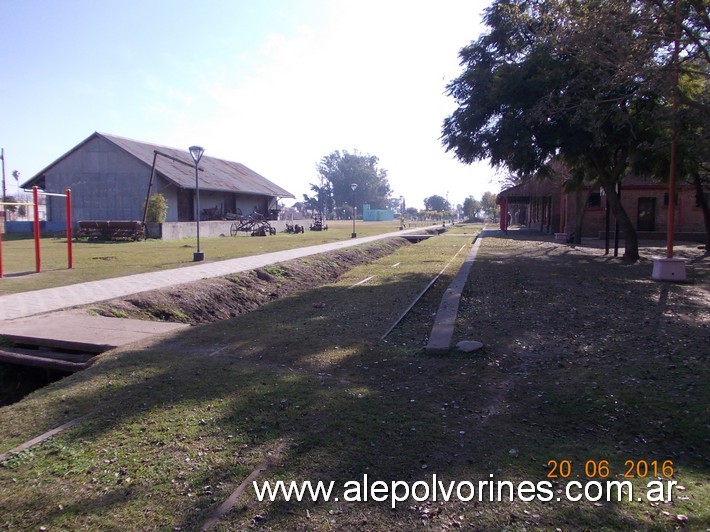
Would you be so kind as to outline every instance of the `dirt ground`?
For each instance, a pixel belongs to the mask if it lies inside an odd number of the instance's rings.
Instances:
[[[652,257],[666,256],[662,242],[643,242],[640,251],[641,259],[633,264],[622,262],[623,246],[617,258],[604,254],[603,241],[592,238],[579,247],[553,242],[548,236],[521,231],[510,233],[507,238],[493,238],[487,243],[485,259],[476,264],[461,303],[458,326],[459,335],[483,336],[488,345],[500,351],[520,355],[535,353],[591,353],[606,349],[632,350],[642,353],[682,353],[685,347],[693,346],[692,355],[703,356],[700,346],[710,347],[710,256],[696,244],[686,243],[675,246],[675,256],[687,258],[687,283],[659,282],[652,279]]]

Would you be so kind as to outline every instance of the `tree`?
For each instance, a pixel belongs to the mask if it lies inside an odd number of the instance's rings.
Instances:
[[[369,204],[374,209],[386,209],[392,192],[387,177],[387,171],[377,167],[379,161],[376,156],[363,155],[356,151],[354,153],[335,151],[322,158],[317,167],[320,178],[320,185],[311,185],[312,190],[317,193],[317,203],[324,205],[329,213],[336,205],[340,206],[352,202],[353,194],[351,184],[358,184],[355,195],[356,205]],[[309,202],[314,199],[304,195],[304,199]]]
[[[419,213],[418,209],[417,209],[414,207],[407,207],[405,211],[406,214],[410,217],[418,217]]]
[[[705,190],[710,183],[710,112],[698,112],[699,106],[688,102],[710,102],[710,63],[706,64],[694,62],[692,67],[688,66],[680,71],[678,88],[680,97],[676,111],[668,110],[668,128],[658,140],[658,156],[644,160],[638,169],[640,173],[646,176],[660,177],[664,182],[669,175],[671,146],[675,133],[676,147],[676,155],[675,166],[677,179],[692,184],[695,188],[697,207],[701,209],[704,217],[706,248],[710,250],[710,202]],[[705,74],[699,75],[703,70]]]
[[[708,165],[710,158],[710,67],[710,7],[706,0],[639,0],[640,7],[652,14],[658,22],[659,41],[668,44],[661,67],[671,74],[669,83],[668,76],[647,76],[657,84],[659,91],[668,95],[673,104],[666,106],[669,124],[667,140],[660,143],[662,153],[668,157],[650,161],[652,170],[664,177],[670,166],[670,145],[674,140],[676,154],[675,167],[677,178],[694,183],[697,202],[702,210],[705,223],[706,249],[710,248],[710,205],[704,189],[710,181]]]
[[[710,8],[705,0],[638,0],[639,9],[645,10],[656,23],[657,31],[656,38],[662,51],[656,72],[646,72],[645,76],[658,90],[678,105],[668,104],[664,108],[668,125],[666,135],[658,142],[660,157],[646,161],[645,169],[647,174],[665,177],[669,173],[671,144],[675,139],[676,155],[675,169],[678,179],[690,182],[695,186],[697,203],[702,210],[705,224],[706,240],[706,249],[710,249],[710,203],[704,189],[710,181],[708,165],[710,158],[710,58]]]
[[[312,198],[305,194],[303,195],[304,203],[308,209],[326,216],[333,212],[335,205],[332,192],[332,187],[330,183],[321,180],[321,185],[310,184],[311,190],[316,193]]]
[[[478,213],[481,209],[481,203],[477,200],[472,195],[465,198],[462,209],[465,217],[472,219],[476,217]]]
[[[682,53],[679,57],[679,64],[681,72],[699,74],[707,81],[710,64],[710,12],[706,0],[679,0],[678,4],[673,0],[640,0],[639,4],[641,8],[649,11],[657,22],[661,40],[666,43],[674,43],[676,37],[675,33],[676,21],[679,22],[679,42]],[[706,113],[710,112],[710,102],[707,98],[681,90],[680,97],[684,104]],[[666,58],[672,54],[666,52]],[[651,78],[658,82],[659,78]]]
[[[344,205],[335,208],[336,219],[348,220],[352,219],[354,213],[354,209],[349,205],[344,204]]]
[[[480,210],[482,210],[487,220],[494,220],[498,217],[499,213],[499,207],[496,203],[497,198],[495,194],[489,191],[483,193],[480,203]]]
[[[450,210],[450,206],[448,201],[444,197],[436,195],[434,195],[424,199],[425,210],[430,211],[435,211],[441,213],[445,212]]]
[[[486,11],[485,20],[491,31],[460,51],[464,72],[448,86],[448,93],[455,98],[459,106],[444,122],[442,138],[445,146],[466,164],[489,157],[494,166],[504,166],[521,176],[547,176],[550,161],[558,157],[574,172],[583,172],[592,182],[598,181],[605,191],[611,206],[625,233],[625,260],[638,260],[638,243],[635,228],[613,188],[635,164],[647,158],[656,145],[662,126],[660,110],[664,101],[657,85],[649,81],[644,72],[658,72],[659,54],[667,43],[658,40],[655,20],[635,2],[550,0],[543,2],[519,0],[498,0]]]
[[[393,197],[390,197],[387,202],[387,208],[398,214],[403,213],[406,209],[406,204],[404,198],[401,196],[397,196]]]

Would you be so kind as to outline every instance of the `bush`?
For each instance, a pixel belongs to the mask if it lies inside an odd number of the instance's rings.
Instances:
[[[167,216],[168,206],[166,198],[161,193],[151,195],[148,201],[147,216],[147,222],[156,222],[160,223],[165,222]]]

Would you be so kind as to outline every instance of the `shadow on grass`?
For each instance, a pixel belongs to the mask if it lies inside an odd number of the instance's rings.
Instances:
[[[37,272],[33,270],[32,271],[28,270],[27,271],[17,272],[7,273],[3,273],[3,278],[12,278],[30,276],[28,275],[36,274]]]
[[[260,479],[335,481],[337,491],[349,480],[430,481],[433,473],[444,481],[547,480],[549,460],[571,460],[576,475],[587,460],[609,460],[613,475],[624,474],[626,460],[672,460],[680,474],[707,476],[710,469],[702,452],[708,439],[707,416],[707,324],[693,320],[693,307],[684,307],[682,286],[664,286],[665,294],[633,268],[612,266],[572,254],[556,254],[545,248],[495,255],[483,245],[462,301],[457,337],[477,336],[487,344],[484,356],[431,358],[410,347],[413,331],[405,338],[395,330],[388,344],[378,340],[401,309],[429,278],[405,274],[382,284],[353,288],[326,286],[273,302],[259,310],[225,322],[197,327],[145,348],[108,354],[93,368],[54,386],[43,405],[57,419],[94,412],[92,419],[0,472],[1,476],[29,475],[24,494],[5,512],[21,526],[51,524],[55,527],[126,526],[196,529],[270,451],[275,463]],[[660,512],[669,507],[628,504],[485,502],[434,504],[408,502],[390,510],[388,502],[359,504],[296,502],[259,503],[250,487],[222,525],[242,529],[254,524],[275,529],[408,529],[425,524],[490,529],[558,526],[579,529],[663,529],[675,526]]]

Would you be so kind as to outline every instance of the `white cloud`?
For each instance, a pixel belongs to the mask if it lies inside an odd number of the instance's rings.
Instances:
[[[409,205],[421,208],[424,196],[449,193],[452,203],[460,203],[469,193],[479,197],[484,190],[494,189],[486,176],[493,172],[485,166],[466,167],[444,152],[439,140],[442,121],[454,108],[452,100],[444,96],[445,84],[459,73],[457,50],[478,36],[481,2],[451,1],[435,2],[328,2],[327,23],[315,27],[300,21],[291,35],[269,32],[258,46],[247,52],[234,50],[228,63],[223,62],[211,72],[206,71],[191,110],[193,122],[189,124],[182,120],[172,132],[173,138],[182,143],[198,142],[205,146],[210,154],[243,162],[300,197],[309,191],[308,182],[316,182],[315,164],[334,149],[356,150],[380,157],[380,165],[387,170],[396,195],[404,195]],[[185,96],[183,103],[190,106],[190,99]]]

